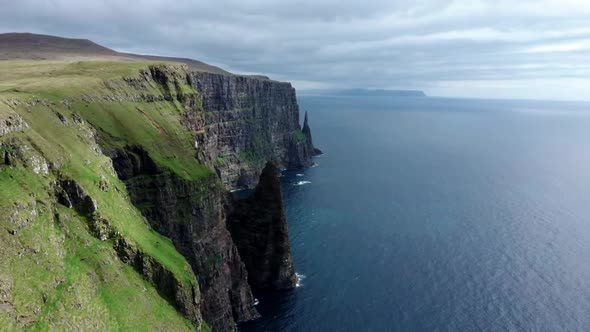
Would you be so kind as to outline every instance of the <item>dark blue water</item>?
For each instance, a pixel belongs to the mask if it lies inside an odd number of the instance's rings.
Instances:
[[[590,331],[590,104],[574,103],[470,100],[426,98],[421,99],[300,97],[301,109],[309,111],[315,143],[327,153],[315,160],[319,166],[305,171],[303,177],[291,172],[285,176],[283,189],[288,213],[291,242],[297,272],[305,276],[297,290],[272,296],[258,295],[263,318],[242,327],[249,331]],[[299,181],[310,181],[302,185],[293,185]]]

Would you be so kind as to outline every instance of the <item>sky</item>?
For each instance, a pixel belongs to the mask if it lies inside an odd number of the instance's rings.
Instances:
[[[344,88],[422,89],[429,95],[443,96],[542,99],[590,99],[590,0],[475,0],[471,1],[425,0],[420,1],[400,0],[303,0],[299,1],[245,0],[136,0],[132,1],[116,0],[0,0],[0,32],[31,32],[90,39],[105,46],[121,51],[148,54],[189,57],[220,66],[232,72],[265,74],[274,79],[292,82],[298,90]]]

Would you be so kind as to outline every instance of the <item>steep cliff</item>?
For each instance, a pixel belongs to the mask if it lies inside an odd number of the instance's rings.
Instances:
[[[259,317],[253,306],[254,301],[247,280],[247,274],[236,248],[226,227],[225,209],[226,203],[226,192],[215,174],[196,180],[184,179],[173,173],[165,171],[155,174],[148,170],[142,170],[125,180],[133,204],[139,208],[155,230],[171,238],[177,248],[187,259],[198,277],[203,300],[201,308],[205,320],[217,331],[226,331],[233,330],[236,321],[243,321]],[[120,176],[124,173],[123,169],[118,168]]]
[[[312,156],[320,155],[324,152],[314,146],[312,137],[311,130],[309,123],[308,113],[306,112],[305,111],[304,121],[302,129],[302,132],[305,138],[305,143],[306,155],[314,155]]]
[[[293,265],[288,234],[288,228],[285,213],[283,206],[279,175],[279,169],[270,161],[263,170],[258,183],[252,195],[246,198],[236,200],[233,205],[233,209],[228,218],[228,224],[231,234],[248,271],[248,281],[253,288],[263,290],[278,290],[294,288],[297,281]]]
[[[250,285],[259,286],[258,277],[252,264],[243,262],[241,256],[252,257],[253,253],[234,244],[248,242],[249,236],[229,233],[228,213],[239,210],[226,189],[255,185],[267,160],[275,159],[281,168],[300,168],[310,166],[314,151],[308,124],[301,129],[294,89],[287,83],[275,82],[263,77],[249,77],[217,73],[195,72],[185,65],[172,63],[113,61],[19,61],[0,63],[0,211],[0,225],[7,230],[0,234],[0,244],[11,249],[0,252],[0,324],[13,327],[37,326],[42,329],[81,329],[168,330],[207,329],[200,316],[216,331],[233,331],[236,322],[257,317]],[[275,235],[263,238],[273,249],[271,260],[291,258],[277,180],[273,182],[264,180],[255,199],[257,220],[278,219],[271,227]],[[293,283],[293,268],[290,263],[260,280],[275,280],[273,288],[286,288]],[[134,308],[128,308],[128,300],[134,300]]]
[[[203,147],[203,159],[212,164],[226,186],[230,188],[241,187],[252,187],[256,184],[260,173],[268,160],[275,160],[280,168],[296,169],[312,166],[311,158],[314,154],[299,122],[299,110],[296,100],[295,89],[288,83],[278,82],[262,77],[230,76],[199,72],[192,73],[195,88],[200,94],[205,115],[204,133],[199,140],[199,145]]]

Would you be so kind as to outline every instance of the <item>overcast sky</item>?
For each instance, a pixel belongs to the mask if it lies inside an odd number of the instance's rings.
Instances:
[[[136,0],[132,1],[114,0],[0,0],[0,32],[32,32],[86,38],[121,51],[189,57],[218,65],[233,72],[266,74],[276,79],[291,81],[297,89],[355,87],[424,89],[429,95],[474,97],[569,99],[590,99],[590,0],[495,0],[491,1],[403,0],[308,0],[298,1],[244,0]]]

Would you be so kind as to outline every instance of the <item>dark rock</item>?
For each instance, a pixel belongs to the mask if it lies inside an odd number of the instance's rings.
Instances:
[[[9,152],[7,151],[5,151],[4,154],[4,164],[8,166],[15,166],[14,163],[13,158]]]
[[[92,199],[84,189],[77,184],[74,180],[61,177],[57,182],[55,186],[55,195],[57,199],[57,202],[69,208],[72,208],[82,215],[85,216],[91,216],[98,208],[96,202]]]
[[[67,125],[68,123],[68,122],[64,115],[57,111],[54,111],[54,113],[63,124]]]
[[[140,146],[129,146],[123,149],[116,149],[109,153],[113,162],[113,165],[120,179],[125,180],[141,175],[153,175],[163,172],[150,157],[147,151]]]
[[[305,141],[307,152],[308,150],[307,154],[313,155],[313,156],[322,154],[322,151],[314,147],[313,142],[310,126],[309,125],[308,112],[305,112],[304,121],[302,129],[302,132],[305,138]]]
[[[291,255],[287,223],[282,201],[279,174],[279,170],[274,163],[268,162],[262,173],[258,184],[253,194],[249,197],[235,202],[234,207],[228,219],[228,225],[234,241],[248,272],[248,281],[253,288],[263,290],[278,290],[294,288],[296,284],[296,278]]]
[[[308,112],[305,112],[304,119],[304,121],[302,129],[302,133],[304,134],[307,141],[308,145],[313,146],[312,138],[311,134],[311,130],[309,125]]]

